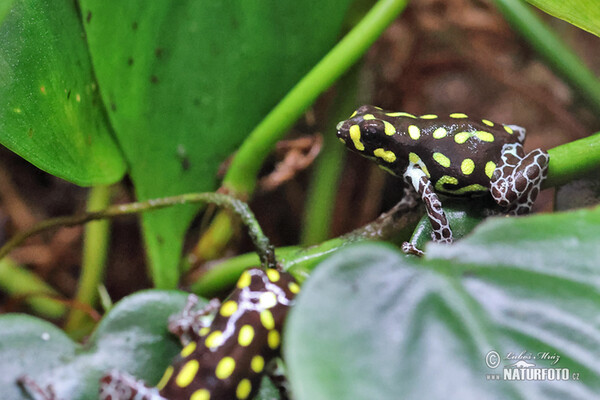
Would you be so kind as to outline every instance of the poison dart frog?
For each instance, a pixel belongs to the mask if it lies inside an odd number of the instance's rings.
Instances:
[[[523,147],[525,129],[515,125],[504,125],[485,119],[473,119],[462,113],[454,113],[442,116],[431,114],[418,116],[404,112],[390,112],[374,106],[365,105],[358,108],[348,120],[342,121],[337,125],[337,136],[349,149],[375,161],[381,168],[405,180],[410,196],[418,196],[424,201],[432,230],[433,242],[452,243],[453,235],[438,195],[470,197],[490,193],[495,202],[508,214],[517,215],[529,212],[540,190],[541,185],[547,174],[549,155],[539,148],[525,154]],[[423,255],[413,244],[407,242],[402,245],[403,251],[410,254]]]
[[[165,374],[154,389],[122,372],[113,371],[102,377],[100,385],[100,400],[189,400],[250,399],[256,396],[260,382],[265,373],[273,376],[273,363],[279,354],[282,328],[286,314],[300,288],[291,275],[273,268],[266,269],[252,268],[242,273],[232,294],[220,305],[214,305],[195,313],[191,310],[195,302],[189,302],[180,317],[170,323],[170,330],[180,336],[185,345],[170,367],[166,368]],[[204,325],[200,320],[215,308],[219,308],[209,326]]]

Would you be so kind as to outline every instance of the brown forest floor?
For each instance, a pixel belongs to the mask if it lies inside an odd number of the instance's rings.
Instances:
[[[392,25],[369,52],[361,73],[361,97],[385,109],[400,110],[418,114],[462,112],[501,122],[512,123],[527,127],[528,133],[526,149],[539,148],[548,149],[600,131],[600,121],[581,103],[576,94],[541,61],[527,44],[512,32],[501,16],[487,1],[469,0],[418,0],[411,3],[401,18]],[[87,191],[42,172],[2,147],[0,154],[0,241],[4,241],[16,232],[49,217],[70,214],[84,210]],[[367,160],[349,154],[343,181],[338,191],[340,198],[353,200],[338,203],[334,217],[334,234],[340,234],[371,220],[379,213],[391,207],[400,195],[393,181]],[[68,299],[75,293],[81,256],[82,227],[60,229],[49,234],[37,236],[12,253],[13,259],[35,271]],[[145,272],[146,265],[136,218],[123,218],[113,222],[106,285],[113,300],[151,285]],[[277,246],[297,243],[307,184],[311,168],[276,189],[258,195],[251,204],[266,232]],[[596,74],[600,76],[600,55],[597,38],[568,24],[539,13]],[[0,312],[25,311],[22,301],[10,300],[0,293]],[[553,206],[553,191],[546,190],[536,204],[536,211],[551,211]],[[115,202],[133,201],[131,184],[125,181]],[[316,132],[320,123],[318,116],[315,124],[300,121],[296,131]],[[241,245],[248,251],[248,243]]]

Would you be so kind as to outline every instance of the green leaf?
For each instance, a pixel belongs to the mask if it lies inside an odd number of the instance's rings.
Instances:
[[[50,383],[60,400],[97,398],[99,378],[109,370],[116,369],[128,372],[151,383],[156,383],[172,359],[181,350],[178,342],[167,330],[167,320],[170,315],[179,312],[185,303],[187,294],[182,292],[144,291],[126,298],[117,304],[103,320],[85,347],[75,343],[56,327],[42,320],[21,314],[9,314],[0,316],[0,384],[3,400],[28,399],[16,384],[17,378],[25,374],[43,387]]]
[[[30,400],[18,386],[15,381],[25,374],[42,387],[51,385],[59,400],[80,400],[97,398],[100,378],[106,372],[113,369],[127,372],[151,384],[156,384],[173,358],[181,349],[180,343],[167,330],[167,321],[169,316],[182,310],[188,294],[183,292],[171,291],[147,290],[127,297],[118,303],[104,318],[87,344],[83,346],[74,342],[62,331],[46,321],[22,314],[7,314],[0,316],[0,387],[2,391],[2,400]],[[256,400],[278,399],[277,390],[267,378],[264,378]],[[207,301],[201,300],[199,307],[205,305]]]
[[[600,8],[597,0],[571,0],[567,1],[553,0],[526,0],[531,4],[539,8],[552,16],[562,19],[578,27],[596,35],[600,37]]]
[[[600,304],[600,229],[600,207],[592,210],[517,218],[499,218],[486,221],[467,237],[451,246],[428,245],[426,259],[420,260],[380,244],[362,244],[342,250],[320,265],[304,286],[287,322],[284,347],[293,392],[298,400],[343,398],[362,399],[391,399],[406,398],[447,399],[451,389],[451,398],[524,399],[593,399],[600,390],[600,329],[596,318]],[[570,381],[487,381],[487,374],[503,374],[523,351],[538,358],[525,360],[540,368],[567,368]],[[498,351],[502,363],[495,369],[486,366],[486,355],[491,351]],[[542,355],[561,356],[556,365]]]
[[[12,7],[0,27],[0,98],[3,102],[0,112],[0,142],[7,147],[43,170],[80,185],[92,185],[119,181],[125,172],[125,163],[112,137],[94,78],[81,24],[73,1],[17,0],[12,3]],[[5,2],[0,8],[0,17],[6,9]]]
[[[230,3],[226,1],[130,1],[82,0],[81,5],[93,61],[110,117],[129,164],[138,198],[145,199],[196,191],[210,191],[217,187],[217,168],[234,150],[248,133],[291,87],[326,51],[336,39],[349,0],[294,2],[271,1]],[[143,216],[143,227],[155,284],[159,287],[175,287],[179,276],[177,268],[184,232],[198,207],[186,206],[150,213]]]
[[[11,7],[14,0],[2,0],[2,2],[0,2],[0,24],[6,15],[9,11]]]

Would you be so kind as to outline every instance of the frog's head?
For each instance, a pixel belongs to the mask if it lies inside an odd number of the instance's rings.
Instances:
[[[357,152],[366,157],[373,159],[382,166],[388,168],[392,168],[396,163],[397,155],[391,151],[393,141],[392,137],[396,134],[396,130],[392,124],[388,121],[384,110],[374,106],[365,105],[360,107],[353,113],[349,119],[340,122],[337,126],[337,137],[351,150]]]

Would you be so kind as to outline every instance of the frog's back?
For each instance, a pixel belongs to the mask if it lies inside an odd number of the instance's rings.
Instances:
[[[445,116],[429,114],[420,117],[402,112],[390,112],[371,106],[362,106],[352,117],[338,127],[343,128],[358,125],[363,134],[361,143],[345,141],[348,147],[368,157],[374,157],[379,164],[400,177],[409,163],[418,164],[428,176],[437,191],[449,195],[467,196],[481,194],[490,189],[490,180],[502,153],[503,145],[513,143],[523,143],[525,130],[517,126],[499,124],[486,119],[475,119],[461,113],[455,113]],[[373,133],[378,125],[382,126],[379,140],[369,139],[376,137]],[[388,154],[386,158],[377,155]]]

